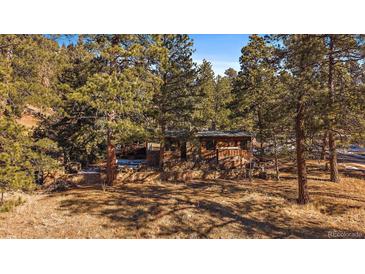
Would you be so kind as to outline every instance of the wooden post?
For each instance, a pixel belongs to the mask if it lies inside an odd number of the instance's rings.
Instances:
[[[216,157],[217,165],[219,165],[219,151],[216,147]]]

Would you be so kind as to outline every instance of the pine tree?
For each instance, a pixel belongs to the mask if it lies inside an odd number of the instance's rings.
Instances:
[[[33,184],[37,170],[51,169],[51,163],[54,163],[52,158],[39,148],[42,141],[33,137],[33,132],[16,123],[16,119],[22,116],[25,107],[31,104],[43,109],[47,109],[55,98],[52,83],[56,77],[57,61],[57,45],[51,41],[40,35],[2,35],[0,39],[0,126],[0,164],[1,168],[0,179],[1,191],[17,188],[30,188]]]
[[[53,84],[57,76],[58,60],[58,48],[57,44],[41,35],[6,35],[1,37],[0,44],[5,44],[2,52],[4,57],[7,61],[12,79],[9,78],[7,83],[13,87],[8,94],[7,103],[10,112],[17,115],[21,115],[27,104],[44,109],[51,106],[56,98]]]
[[[214,71],[213,71],[211,63],[205,60],[203,60],[202,64],[198,67],[197,82],[197,88],[199,96],[197,102],[194,116],[195,122],[198,128],[216,130],[217,125],[214,117],[215,113],[214,104],[215,106],[214,94],[215,96],[215,88],[216,88]]]
[[[229,118],[231,114],[231,111],[229,107],[233,99],[232,92],[232,82],[230,78],[226,76],[222,77],[223,76],[218,75],[215,80],[215,87],[213,97],[213,106],[214,113],[213,117],[212,128],[216,127],[219,129],[226,129],[231,127],[231,122]]]
[[[56,83],[57,94],[59,99],[57,103],[53,105],[53,114],[42,121],[42,123],[38,130],[39,136],[47,137],[56,142],[62,150],[64,165],[66,168],[71,161],[80,162],[83,166],[104,157],[103,151],[105,144],[105,140],[98,130],[95,114],[96,110],[88,104],[81,103],[72,99],[69,95],[76,90],[84,86],[89,78],[98,71],[93,60],[93,54],[86,49],[82,40],[76,45],[70,45],[66,48],[61,48],[60,55],[62,55],[60,64],[58,80]]]
[[[320,37],[309,35],[281,35],[275,37],[279,39],[278,46],[281,50],[282,57],[284,57],[282,61],[284,71],[290,72],[289,76],[288,87],[290,90],[290,99],[287,103],[291,104],[295,110],[295,128],[296,150],[297,162],[298,184],[298,204],[305,204],[309,202],[309,197],[307,185],[306,150],[306,130],[307,122],[313,113],[313,108],[311,108],[313,101],[313,95],[319,92],[320,88],[320,71],[317,69],[322,60],[322,47]]]
[[[160,143],[161,147],[160,152],[160,168],[163,169],[164,155],[164,141],[163,137],[167,129],[180,130],[185,130],[190,131],[193,126],[193,115],[196,104],[197,94],[195,86],[196,74],[195,66],[192,59],[193,47],[193,43],[188,35],[177,35],[168,34],[164,35],[156,35],[153,37],[157,48],[162,48],[164,51],[156,65],[156,73],[161,80],[161,84],[154,96],[153,103],[154,105],[152,115],[157,123],[159,129]]]
[[[232,100],[232,88],[231,81],[227,76],[223,77],[219,75],[215,78],[211,63],[205,60],[201,64],[198,69],[197,86],[199,97],[197,101],[195,114],[196,126],[202,129],[216,130],[228,128],[230,123],[229,118],[230,112],[229,105]]]
[[[27,189],[31,188],[34,182],[32,173],[33,167],[30,161],[31,149],[31,141],[26,131],[12,119],[4,116],[0,118],[0,186],[1,198],[5,191],[16,189]],[[3,197],[1,199],[1,204],[3,201]]]
[[[229,69],[225,70],[225,73],[224,73],[226,77],[227,77],[231,80],[232,80],[236,78],[238,74],[236,70],[232,68],[227,68]]]
[[[336,142],[335,135],[336,130],[338,130],[338,126],[336,122],[343,114],[341,107],[343,103],[342,99],[339,93],[339,88],[335,86],[339,81],[335,77],[339,78],[346,74],[345,69],[347,64],[357,62],[363,57],[362,48],[363,41],[362,36],[356,35],[337,35],[329,34],[324,36],[324,41],[326,49],[325,54],[327,64],[321,65],[328,70],[327,76],[328,78],[328,93],[326,123],[329,151],[330,175],[330,180],[333,182],[339,182],[339,178],[337,162]],[[335,72],[342,67],[342,71],[338,74]]]
[[[159,57],[159,48],[154,45],[148,37],[141,35],[93,35],[85,38],[86,46],[94,55],[95,66],[98,72],[89,77],[85,85],[71,93],[70,98],[82,104],[88,105],[96,111],[92,118],[99,127],[98,132],[102,131],[107,143],[107,151],[106,155],[107,163],[107,176],[106,183],[110,185],[113,183],[116,173],[116,157],[115,146],[116,142],[123,143],[130,141],[130,137],[137,138],[144,134],[143,123],[145,109],[150,107],[151,100],[153,95],[159,86],[159,78],[152,73],[151,65],[158,62],[150,62]]]
[[[257,135],[261,145],[260,154],[262,158],[264,154],[264,143],[268,137],[268,133],[265,129],[268,127],[267,122],[272,115],[270,101],[275,94],[275,83],[276,79],[275,75],[276,71],[274,56],[274,48],[266,43],[264,39],[257,35],[252,35],[247,45],[241,49],[242,55],[240,59],[241,68],[235,81],[234,92],[234,98],[233,106],[236,120],[238,124],[252,131],[258,129]]]

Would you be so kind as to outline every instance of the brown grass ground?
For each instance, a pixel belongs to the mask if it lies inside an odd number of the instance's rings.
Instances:
[[[24,115],[16,121],[18,122],[18,123],[28,128],[31,128],[37,126],[40,120],[32,115]]]
[[[103,191],[100,185],[83,183],[80,187],[63,192],[50,194],[42,193],[26,195],[27,202],[8,213],[0,213],[0,238],[7,238],[337,238],[365,238],[365,179],[347,177],[343,176],[340,185],[329,182],[317,162],[313,162],[309,165],[310,173],[309,188],[311,203],[305,206],[296,205],[297,185],[291,166],[287,166],[280,182],[268,180],[241,181],[227,180],[193,180],[186,182],[164,182],[157,180],[147,180],[143,182],[120,182],[115,186]]]

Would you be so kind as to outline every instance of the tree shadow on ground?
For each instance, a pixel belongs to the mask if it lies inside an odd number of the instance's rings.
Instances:
[[[156,182],[147,184],[139,183],[124,183],[108,188],[104,191],[100,185],[86,185],[80,188],[68,191],[62,194],[64,198],[60,203],[60,209],[70,214],[89,214],[107,219],[103,227],[119,230],[115,237],[156,238],[329,238],[329,232],[334,228],[328,227],[319,221],[310,219],[298,220],[288,214],[283,208],[287,208],[295,204],[296,192],[295,183],[258,180],[254,182],[244,181],[218,180],[194,180],[183,183],[175,182]],[[327,214],[343,214],[347,211],[345,206],[339,210],[335,204],[329,204]],[[330,194],[314,189],[313,194],[324,199],[329,198]],[[344,229],[341,232],[351,235],[358,232]],[[352,206],[352,208],[363,207],[364,204]],[[359,199],[354,201],[360,203],[365,202]]]

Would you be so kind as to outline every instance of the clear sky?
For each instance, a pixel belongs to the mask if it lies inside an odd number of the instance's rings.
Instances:
[[[210,61],[216,74],[223,74],[226,69],[231,67],[239,71],[239,58],[241,54],[241,50],[243,46],[247,44],[249,35],[231,34],[195,34],[190,36],[194,41],[194,45],[195,51],[193,55],[193,60],[199,64],[204,59]]]
[[[245,34],[192,34],[188,35],[194,40],[194,45],[195,51],[193,55],[194,61],[199,64],[205,59],[211,62],[214,70],[216,74],[223,74],[226,69],[231,67],[239,71],[239,58],[241,54],[241,50],[243,46],[247,44],[249,35]],[[71,42],[76,42],[77,36],[75,35],[70,42],[69,38],[65,39],[60,39],[59,42],[61,44],[68,44]]]

